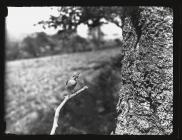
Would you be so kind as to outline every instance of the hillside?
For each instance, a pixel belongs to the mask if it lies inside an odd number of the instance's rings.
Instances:
[[[6,114],[7,132],[18,134],[49,134],[52,127],[54,113],[54,109],[58,106],[63,99],[63,96],[67,93],[65,89],[65,80],[75,71],[81,72],[81,81],[90,88],[82,94],[72,99],[67,103],[62,111],[62,115],[59,122],[59,127],[55,133],[59,134],[109,134],[115,127],[114,112],[118,97],[117,92],[119,88],[117,86],[120,80],[119,76],[120,66],[120,58],[118,57],[120,53],[120,48],[114,48],[91,52],[78,53],[58,55],[49,57],[44,57],[36,59],[21,60],[9,62],[6,63],[6,92],[5,96]]]

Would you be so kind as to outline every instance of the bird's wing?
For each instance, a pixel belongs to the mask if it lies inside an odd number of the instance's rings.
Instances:
[[[66,86],[68,83],[68,79],[66,82]]]

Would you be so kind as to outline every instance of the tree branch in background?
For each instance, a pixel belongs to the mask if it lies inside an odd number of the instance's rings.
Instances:
[[[57,124],[58,120],[60,111],[64,105],[67,101],[80,93],[86,89],[89,89],[87,88],[89,87],[85,86],[76,92],[70,95],[65,96],[64,100],[63,101],[57,108],[55,112],[54,121],[53,120],[53,125],[50,135],[54,135],[57,127],[58,127],[58,122]]]

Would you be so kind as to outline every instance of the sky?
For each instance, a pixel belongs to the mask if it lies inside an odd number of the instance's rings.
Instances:
[[[6,18],[6,28],[8,32],[8,33],[12,39],[20,40],[27,35],[36,32],[41,32],[43,31],[51,35],[51,34],[55,34],[58,31],[52,28],[49,28],[45,30],[40,26],[33,26],[33,25],[42,20],[46,20],[49,19],[50,15],[56,15],[60,14],[56,11],[57,7],[8,7],[8,15]],[[110,24],[104,25],[101,28],[105,35],[106,33],[106,38],[115,38],[115,36],[122,36],[122,30],[115,25],[111,23]],[[77,32],[80,36],[85,37],[87,37],[88,29],[88,27],[87,26],[82,24],[83,25],[78,26]]]

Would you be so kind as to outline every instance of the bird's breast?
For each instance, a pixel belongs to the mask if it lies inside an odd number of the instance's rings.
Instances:
[[[76,83],[76,81],[74,80],[69,80],[68,83],[70,85],[75,85]]]

